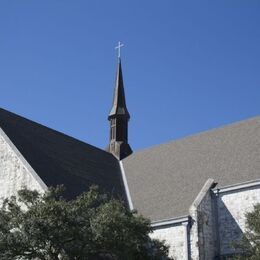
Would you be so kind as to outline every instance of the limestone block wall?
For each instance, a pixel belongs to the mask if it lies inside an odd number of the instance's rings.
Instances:
[[[218,211],[218,216],[219,238],[220,255],[224,256],[225,255],[234,254],[235,250],[233,246],[234,242],[239,240],[245,230],[245,223],[246,219],[244,214],[253,210],[253,206],[257,203],[260,203],[260,186],[256,186],[224,192],[219,192],[217,201]]]
[[[170,245],[169,254],[170,256],[174,258],[174,260],[181,260],[186,259],[185,256],[185,237],[186,227],[185,227],[181,223],[170,226],[166,226],[154,229],[154,232],[150,235],[152,238],[156,238],[160,240],[165,240],[166,244]]]
[[[216,223],[214,201],[214,195],[211,189],[212,185],[213,185],[215,180],[209,179],[205,184],[190,208],[190,212],[192,219],[192,226],[190,230],[190,242],[191,260],[209,260],[214,259],[217,254],[216,239],[217,241],[216,232]]]
[[[35,189],[41,192],[43,192],[47,187],[41,180],[30,166],[25,160],[3,131],[0,128],[0,204],[3,198],[9,197],[12,195],[16,195],[17,191],[18,190],[24,187],[34,190]]]
[[[214,259],[215,255],[217,254],[216,243],[216,235],[215,237],[216,231],[216,223],[213,200],[213,196],[214,196],[211,190],[209,190],[201,203],[198,208],[198,227],[199,239],[200,243],[201,259]]]

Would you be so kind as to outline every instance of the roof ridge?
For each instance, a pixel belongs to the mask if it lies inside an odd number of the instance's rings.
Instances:
[[[213,132],[224,128],[229,127],[236,125],[243,124],[249,121],[258,120],[260,120],[260,115],[257,115],[255,116],[237,121],[233,122],[223,125],[211,128],[211,129],[206,130],[185,136],[175,139],[163,142],[163,143],[152,145],[148,147],[140,149],[141,150],[135,151],[134,151],[132,155],[135,155],[135,154],[144,152],[148,150],[155,149],[162,146],[167,145],[181,141],[185,140],[185,139],[194,137],[206,134],[207,133]],[[130,158],[131,156],[131,155],[129,156]]]

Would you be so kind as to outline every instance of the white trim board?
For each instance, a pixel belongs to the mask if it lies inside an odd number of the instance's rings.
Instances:
[[[120,168],[121,172],[124,185],[125,189],[128,202],[130,210],[133,210],[134,209],[133,204],[131,197],[129,188],[126,176],[123,165],[122,161],[119,161]]]

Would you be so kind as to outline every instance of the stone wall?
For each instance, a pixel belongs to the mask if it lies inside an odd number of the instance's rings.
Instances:
[[[160,240],[165,240],[166,244],[170,245],[169,254],[170,256],[174,258],[174,260],[181,260],[185,259],[185,251],[186,253],[185,244],[185,237],[186,227],[181,224],[183,223],[181,223],[170,226],[167,226],[154,229],[154,232],[150,235],[152,238],[156,238]]]
[[[190,237],[191,259],[194,260],[209,260],[214,259],[217,253],[216,240],[216,224],[214,202],[214,195],[211,189],[212,185],[213,185],[215,180],[209,179],[204,186],[193,203],[190,209],[190,213],[192,218],[192,226],[190,232]]]
[[[2,130],[0,128],[0,200],[0,204],[3,197],[4,198],[9,197],[12,195],[16,195],[18,190],[24,187],[31,189],[35,189],[41,192],[43,192],[46,188],[45,184],[41,180],[30,166],[25,160],[16,148]]]
[[[244,214],[253,210],[253,206],[257,203],[260,203],[260,186],[250,187],[243,189],[224,192],[220,192],[218,195],[217,206],[218,204],[218,219],[219,233],[220,241],[219,239],[220,253],[221,256],[232,254],[236,251],[234,247],[234,243],[240,239],[242,235],[245,230],[245,223],[246,219]]]
[[[154,230],[154,232],[151,237],[165,240],[170,246],[170,256],[174,257],[174,259],[181,260],[185,259],[194,260],[209,260],[214,259],[218,252],[216,230],[216,215],[217,209],[215,206],[215,196],[211,189],[214,184],[214,179],[209,179],[205,184],[190,208],[190,220],[184,223],[181,222],[172,226],[160,227]],[[188,235],[188,240],[186,236],[186,235]]]
[[[228,256],[235,253],[234,243],[240,240],[245,230],[245,213],[253,210],[253,206],[257,203],[260,203],[260,184],[248,186],[242,188],[234,186],[233,189],[222,189],[222,191],[214,193],[211,188],[214,183],[214,180],[208,180],[196,198],[190,209],[191,222],[191,226],[189,230],[189,234],[188,245],[190,254],[188,259],[195,260],[207,260],[216,259],[217,256]],[[186,254],[187,247],[185,243],[185,237],[186,227],[181,223],[170,226],[160,227],[155,229],[151,237],[165,240],[170,246],[170,256],[174,257],[174,259],[186,259],[185,252]]]
[[[217,253],[216,244],[216,222],[213,202],[213,198],[214,194],[211,190],[209,190],[203,200],[198,209],[198,227],[199,241],[200,249],[201,255],[200,253],[201,258],[199,259],[214,259],[214,258]]]

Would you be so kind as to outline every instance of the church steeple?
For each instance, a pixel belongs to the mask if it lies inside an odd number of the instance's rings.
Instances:
[[[122,70],[121,59],[119,56],[118,61],[115,86],[113,104],[110,112],[108,118],[110,122],[110,141],[108,151],[113,154],[116,158],[120,160],[126,157],[132,153],[132,149],[128,143],[128,122],[130,118],[130,115],[127,109],[126,105],[124,88]]]

